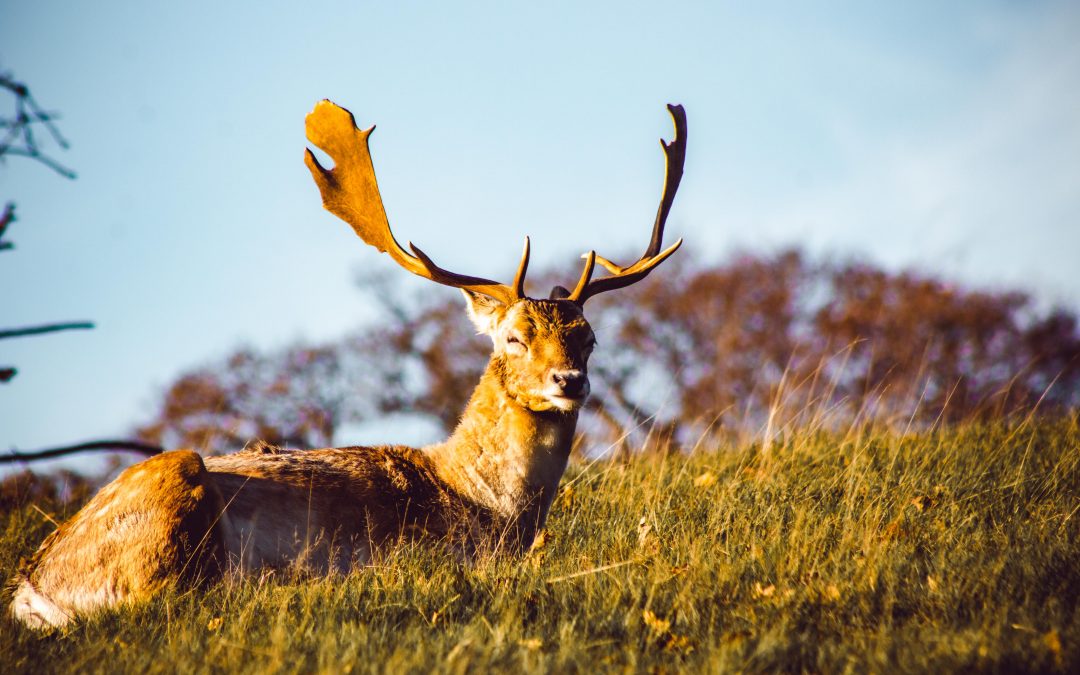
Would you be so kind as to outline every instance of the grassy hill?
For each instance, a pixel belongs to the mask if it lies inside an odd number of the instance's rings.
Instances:
[[[543,541],[523,560],[491,559],[468,569],[433,553],[402,547],[371,567],[344,577],[304,579],[278,574],[222,582],[206,590],[176,591],[147,606],[97,616],[64,634],[40,636],[0,618],[0,656],[4,672],[263,672],[708,671],[940,672],[945,670],[1076,671],[1080,663],[1080,423],[1075,418],[997,426],[975,425],[912,435],[854,430],[845,435],[803,433],[770,446],[699,448],[689,455],[647,455],[622,463],[599,462],[573,467],[564,481]],[[0,515],[0,571],[5,577],[75,505],[17,500]]]

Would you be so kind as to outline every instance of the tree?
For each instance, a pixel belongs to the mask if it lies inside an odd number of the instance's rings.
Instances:
[[[69,146],[53,122],[58,115],[41,109],[32,96],[28,87],[5,74],[0,74],[0,89],[11,94],[14,102],[14,113],[9,117],[0,118],[0,129],[6,130],[0,144],[0,161],[9,156],[18,156],[30,158],[47,166],[63,177],[74,179],[75,173],[50,157],[43,150],[33,131],[36,125],[43,127],[62,150]],[[85,321],[55,323],[10,329],[0,329],[0,340],[74,329],[88,329],[93,327],[92,323]],[[15,204],[8,201],[0,215],[0,251],[14,249],[14,244],[4,238],[10,225],[15,222]],[[10,382],[17,374],[16,368],[9,366],[0,366],[0,383]]]
[[[68,144],[54,123],[59,115],[41,109],[30,93],[29,87],[6,74],[0,74],[0,89],[9,93],[13,97],[14,111],[11,116],[0,118],[0,129],[6,130],[0,140],[0,162],[9,157],[25,157],[39,162],[65,178],[74,179],[77,174],[47,154],[34,133],[34,128],[44,128],[59,149],[67,149]],[[0,462],[25,461],[93,450],[129,450],[145,454],[156,454],[161,449],[134,441],[103,440],[27,453],[13,451],[0,458]],[[0,329],[0,340],[40,335],[62,331],[94,328],[93,323],[88,321],[68,321],[13,328]],[[14,244],[4,238],[10,225],[15,222],[15,204],[9,201],[0,213],[0,251],[13,250]],[[0,384],[10,383],[17,374],[17,368],[7,365],[0,365]]]
[[[1052,413],[1080,406],[1080,335],[1075,314],[1060,308],[1041,314],[1027,293],[971,290],[916,272],[889,273],[866,263],[813,261],[797,250],[764,255],[742,255],[716,265],[688,259],[663,278],[633,286],[617,298],[598,297],[588,310],[600,344],[590,366],[594,391],[581,426],[591,445],[688,444],[712,434],[767,434],[797,426],[840,428],[858,421],[892,425],[923,424],[1033,412]],[[380,308],[380,319],[338,342],[311,347],[301,345],[261,356],[244,349],[221,362],[189,372],[168,389],[157,417],[139,431],[141,437],[156,443],[196,445],[218,451],[234,448],[254,437],[304,447],[330,444],[340,426],[403,411],[437,420],[447,431],[454,425],[485,364],[490,345],[473,334],[455,293],[411,293],[379,276],[364,278],[362,287]]]

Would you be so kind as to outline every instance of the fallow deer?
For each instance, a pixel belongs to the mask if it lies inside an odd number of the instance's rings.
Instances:
[[[495,342],[490,361],[453,434],[443,442],[419,449],[401,446],[347,447],[302,451],[281,449],[258,443],[236,454],[204,458],[190,450],[171,451],[130,467],[49,536],[13,580],[12,615],[35,628],[58,627],[97,610],[140,601],[173,584],[268,567],[292,567],[325,574],[367,564],[387,544],[401,539],[442,544],[465,560],[485,551],[525,552],[544,523],[569,457],[579,411],[590,391],[586,365],[596,340],[582,310],[589,297],[638,282],[679,248],[681,240],[662,251],[663,229],[684,170],[686,118],[682,106],[668,105],[676,130],[675,140],[662,143],[666,158],[666,179],[650,242],[640,259],[624,268],[590,251],[574,290],[556,287],[548,299],[527,298],[523,287],[530,254],[528,237],[512,285],[446,271],[413,244],[405,251],[390,232],[367,144],[373,128],[359,131],[350,112],[324,99],[306,118],[306,137],[334,160],[334,168],[323,168],[309,148],[304,159],[320,191],[325,208],[350,224],[360,237],[414,274],[462,290],[472,323]],[[593,279],[597,262],[610,274]]]

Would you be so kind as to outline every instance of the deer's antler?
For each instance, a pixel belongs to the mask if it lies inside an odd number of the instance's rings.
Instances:
[[[665,224],[683,174],[686,146],[686,115],[682,106],[670,104],[666,107],[672,116],[675,128],[675,138],[670,143],[660,140],[666,157],[666,177],[660,205],[656,217],[649,246],[639,260],[628,266],[623,267],[591,251],[584,256],[586,263],[581,277],[574,291],[564,297],[582,306],[591,297],[600,293],[628,286],[641,280],[653,269],[675,252],[682,245],[682,238],[665,250],[661,250]],[[610,276],[592,280],[591,276],[594,268],[594,263],[598,263],[609,272]],[[567,292],[558,286],[553,293],[554,297],[562,296]]]
[[[351,225],[357,234],[368,244],[389,255],[400,265],[412,273],[444,285],[465,289],[486,295],[508,304],[524,297],[524,280],[529,260],[530,246],[527,237],[513,286],[507,286],[491,280],[454,273],[439,267],[424,253],[410,242],[411,254],[398,244],[390,228],[378,187],[367,141],[375,126],[363,131],[358,128],[351,112],[327,100],[319,101],[305,120],[306,134],[309,141],[326,152],[334,160],[334,167],[328,170],[321,166],[310,149],[306,149],[305,161],[321,193],[324,207]]]

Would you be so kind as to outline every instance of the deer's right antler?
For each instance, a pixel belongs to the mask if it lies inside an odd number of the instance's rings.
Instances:
[[[324,207],[351,225],[356,233],[368,244],[389,255],[401,266],[413,273],[441,284],[483,294],[509,304],[524,297],[524,280],[529,260],[530,246],[526,237],[522,257],[512,286],[481,278],[454,273],[439,267],[424,253],[410,242],[411,254],[398,244],[390,228],[378,187],[367,141],[375,126],[363,131],[358,128],[351,112],[327,100],[319,101],[305,120],[307,139],[331,156],[335,164],[329,171],[321,166],[310,149],[306,149],[305,161],[321,193]]]

